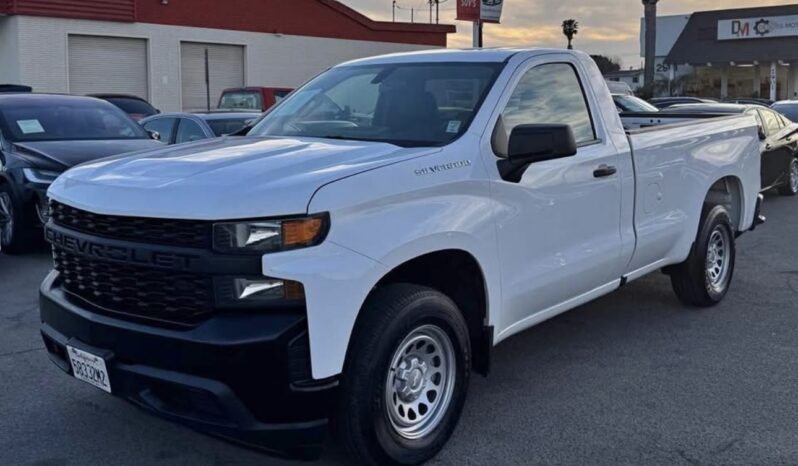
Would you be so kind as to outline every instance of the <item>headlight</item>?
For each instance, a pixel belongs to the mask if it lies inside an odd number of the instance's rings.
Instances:
[[[214,225],[213,233],[214,249],[220,252],[273,252],[289,250],[317,245],[322,242],[329,229],[329,216],[325,214],[290,219],[218,223]]]
[[[34,183],[47,184],[51,184],[61,173],[56,171],[44,170],[29,168],[23,168],[22,170],[24,175],[27,180]]]

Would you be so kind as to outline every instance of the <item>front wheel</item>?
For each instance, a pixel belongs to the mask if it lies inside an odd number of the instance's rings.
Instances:
[[[709,307],[718,304],[725,296],[730,286],[734,271],[736,250],[734,230],[727,210],[722,206],[715,206],[705,210],[696,240],[686,261],[673,267],[670,271],[672,287],[679,299],[685,304],[702,307]]]
[[[453,432],[465,401],[471,366],[469,333],[464,318],[455,304],[446,296],[432,289],[408,284],[397,284],[376,290],[366,303],[354,332],[341,384],[341,400],[334,421],[337,433],[352,455],[365,465],[415,465],[426,461],[439,452]]]
[[[783,195],[789,196],[793,196],[798,195],[798,158],[792,160],[788,173],[788,179],[786,184],[782,185],[779,189],[779,193]]]
[[[28,252],[34,244],[35,233],[33,220],[11,188],[8,184],[0,183],[0,251],[10,254],[17,254]]]

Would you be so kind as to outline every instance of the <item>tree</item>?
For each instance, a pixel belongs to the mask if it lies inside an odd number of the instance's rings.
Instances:
[[[658,0],[641,0],[644,6],[645,26],[646,30],[645,37],[645,56],[644,79],[644,86],[649,87],[653,87],[654,83],[655,73],[656,47],[656,29],[657,7]]]
[[[562,29],[563,33],[567,38],[568,42],[568,48],[569,50],[573,49],[572,42],[574,36],[578,34],[579,24],[576,20],[572,19],[568,19],[563,21],[562,25]]]
[[[610,73],[611,72],[620,71],[621,67],[620,59],[613,57],[609,57],[602,55],[591,55],[591,58],[595,61],[599,68],[602,74]]]

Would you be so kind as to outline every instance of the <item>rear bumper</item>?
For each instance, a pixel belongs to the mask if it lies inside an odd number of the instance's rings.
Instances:
[[[147,411],[202,431],[252,446],[292,456],[311,458],[318,456],[326,433],[327,421],[337,388],[336,379],[311,381],[306,319],[303,314],[294,312],[257,314],[233,313],[217,316],[190,330],[173,330],[148,326],[93,313],[62,291],[58,284],[58,274],[54,272],[45,279],[40,291],[41,331],[50,359],[66,373],[72,372],[64,347],[68,344],[105,358],[113,394],[130,401]]]

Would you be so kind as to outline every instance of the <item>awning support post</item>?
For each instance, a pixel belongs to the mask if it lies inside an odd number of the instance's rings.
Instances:
[[[777,62],[771,62],[770,79],[770,100],[775,101],[777,100]]]

